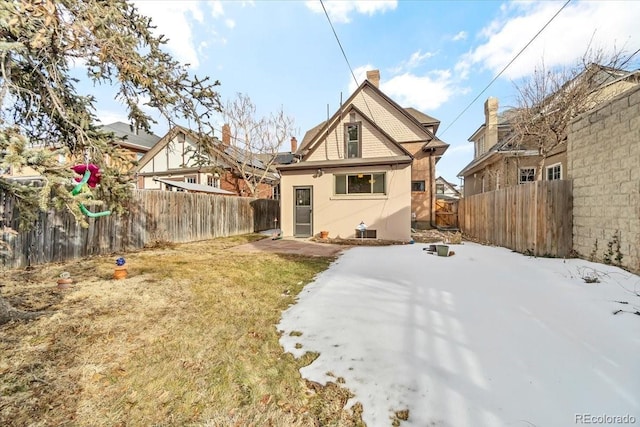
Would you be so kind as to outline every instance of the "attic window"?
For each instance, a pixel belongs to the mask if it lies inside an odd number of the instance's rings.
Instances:
[[[357,158],[361,157],[361,122],[352,123],[345,125],[345,158]]]

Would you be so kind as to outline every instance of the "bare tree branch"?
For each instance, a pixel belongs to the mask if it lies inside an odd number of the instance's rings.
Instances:
[[[607,55],[602,49],[596,50],[589,48],[582,57],[579,63],[572,67],[548,68],[543,61],[534,71],[532,76],[516,84],[517,98],[517,107],[513,110],[510,120],[517,148],[537,150],[540,157],[536,180],[542,179],[542,172],[545,160],[566,142],[571,120],[602,102],[617,95],[616,90],[604,90],[605,87],[627,73],[619,67],[628,63],[638,52],[631,55],[626,55],[619,51]]]
[[[286,115],[282,109],[265,117],[257,117],[256,108],[248,95],[238,93],[234,99],[229,101],[223,111],[223,116],[231,131],[231,148],[237,160],[233,167],[239,175],[243,177],[251,195],[256,195],[260,184],[277,179],[277,173],[273,167],[278,153],[285,142],[294,134],[294,120]]]

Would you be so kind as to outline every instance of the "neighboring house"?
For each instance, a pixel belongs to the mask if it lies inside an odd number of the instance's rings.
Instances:
[[[264,163],[267,164],[271,164],[271,168],[273,169],[275,174],[279,177],[277,170],[277,165],[285,165],[293,163],[297,161],[295,154],[297,147],[297,140],[295,136],[291,138],[291,151],[287,151],[279,152],[275,154],[275,159],[271,162],[273,155],[269,154],[261,154],[257,157]],[[278,179],[278,183],[273,187],[273,198],[279,201],[281,192],[280,189],[280,184]]]
[[[123,149],[129,156],[132,161],[137,161],[141,159],[145,153],[159,141],[160,137],[154,134],[141,130],[136,130],[129,124],[122,122],[116,122],[100,127],[104,132],[112,132],[115,138],[113,144]],[[16,171],[11,168],[5,171],[0,171],[0,176],[15,178],[35,178],[40,176],[33,168],[26,167]],[[78,160],[61,154],[58,159],[59,163],[63,164],[67,163],[74,164],[78,162],[84,162],[84,159]],[[109,163],[109,158],[105,155],[106,162]],[[127,172],[131,166],[127,166],[127,170],[121,172]]]
[[[277,166],[281,176],[281,227],[284,236],[311,236],[327,230],[330,236],[346,238],[361,237],[406,241],[410,239],[412,215],[424,226],[430,227],[435,219],[435,164],[449,146],[434,136],[440,122],[416,110],[403,108],[379,90],[379,71],[367,71],[367,78],[331,118],[308,131],[296,152],[299,162]],[[368,230],[362,233],[356,229],[363,222]]]
[[[136,129],[132,126],[123,122],[116,122],[102,126],[101,129],[107,132],[113,132],[114,136],[117,138],[115,142],[118,146],[130,153],[131,153],[131,160],[139,161],[160,139],[160,137],[152,133],[147,132],[143,130]]]
[[[464,197],[469,196],[536,180],[542,157],[536,144],[526,141],[520,142],[522,138],[516,134],[510,119],[516,110],[507,110],[498,115],[498,99],[489,97],[484,104],[485,122],[467,139],[474,144],[474,158],[457,176],[464,178]],[[595,79],[598,85],[589,98],[589,103],[593,106],[600,104],[637,85],[640,80],[640,71],[633,72],[618,70],[593,65],[590,67],[598,67],[599,73]],[[566,139],[545,156],[542,166],[542,180],[566,179],[567,156],[566,151]],[[573,81],[564,84],[570,85]]]
[[[443,199],[456,200],[461,198],[461,192],[456,189],[456,185],[449,182],[440,176],[436,180],[436,199]]]
[[[223,128],[222,141],[215,138],[210,152],[206,154],[199,152],[197,133],[180,126],[175,126],[163,137],[140,159],[135,171],[137,188],[142,189],[197,192],[244,196],[250,196],[251,193],[244,178],[240,176],[232,163],[242,161],[243,154],[231,146],[229,128],[226,124]],[[268,172],[266,181],[259,184],[255,196],[259,198],[273,198],[277,177],[274,173]],[[253,161],[256,173],[265,170],[263,164],[257,159]]]

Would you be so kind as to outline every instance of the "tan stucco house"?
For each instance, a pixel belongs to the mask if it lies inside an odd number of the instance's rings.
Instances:
[[[468,139],[474,146],[474,158],[457,176],[464,178],[464,196],[468,197],[472,195],[534,181],[539,175],[542,180],[567,179],[567,144],[565,139],[542,158],[536,143],[518,135],[510,122],[511,113],[516,110],[508,109],[499,114],[497,98],[489,97],[484,104],[485,121]],[[640,72],[614,69],[592,64],[587,70],[592,73],[589,78],[595,87],[586,99],[585,109],[604,103],[623,92],[638,85],[640,81]],[[563,88],[582,78],[582,74],[566,83]],[[561,90],[549,96],[551,100],[563,92]]]
[[[308,131],[296,152],[297,162],[277,166],[281,176],[281,227],[283,235],[303,237],[317,235],[326,230],[330,237],[352,238],[359,237],[404,241],[410,241],[412,218],[428,227],[435,221],[435,164],[449,146],[435,137],[438,121],[416,110],[402,108],[379,89],[379,71],[369,71],[365,80],[330,119]],[[357,229],[362,222],[367,226],[366,233]]]

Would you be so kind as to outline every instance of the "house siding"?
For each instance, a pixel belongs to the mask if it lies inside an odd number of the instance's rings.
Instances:
[[[407,184],[410,180],[411,170],[410,165],[374,166],[356,168],[337,168],[323,169],[322,176],[315,176],[306,171],[282,171],[281,184],[281,195],[282,205],[281,217],[282,231],[285,236],[294,236],[294,211],[293,188],[301,186],[313,186],[312,234],[317,235],[322,230],[328,231],[330,237],[355,238],[355,230],[360,222],[364,221],[370,229],[376,229],[378,239],[405,241],[410,240],[411,214],[411,192]],[[387,194],[383,196],[379,195],[367,195],[335,196],[334,191],[334,178],[335,174],[359,173],[385,172]]]
[[[404,155],[404,153],[376,128],[356,114],[355,121],[361,123],[361,134],[362,157],[366,158],[385,157],[399,155]],[[345,118],[324,138],[320,139],[318,148],[309,155],[306,160],[310,161],[333,160],[345,159],[344,147],[345,149],[344,129],[345,125],[351,123],[348,113]]]
[[[412,191],[412,197],[411,210],[416,222],[416,226],[420,228],[431,228],[433,224],[435,216],[435,160],[432,156],[428,156],[424,154],[414,158],[411,171],[412,181],[425,181],[425,191]]]
[[[401,112],[396,109],[388,108],[386,102],[369,88],[365,88],[359,95],[354,98],[353,104],[372,119],[380,128],[384,129],[387,134],[392,135],[397,142],[403,142],[420,140],[424,140],[424,135],[418,125],[408,124],[406,116]]]
[[[623,256],[622,265],[635,272],[640,272],[640,87],[636,87],[601,106],[584,114],[573,121],[568,136],[567,159],[567,177],[573,180],[573,248],[584,257],[590,257],[594,250],[596,260],[603,260],[608,243],[612,241],[614,233],[618,232],[620,236],[620,251]]]

